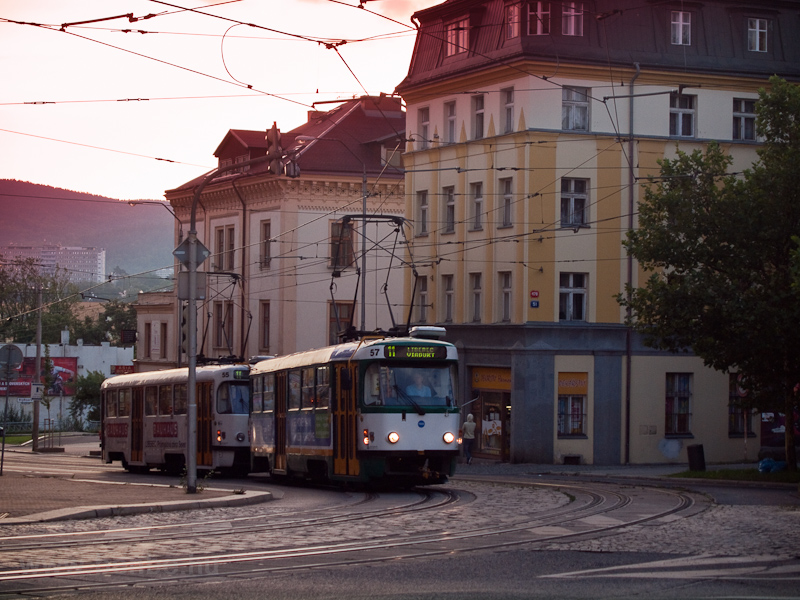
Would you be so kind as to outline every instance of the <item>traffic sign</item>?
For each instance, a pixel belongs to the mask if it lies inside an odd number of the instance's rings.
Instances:
[[[188,267],[190,262],[190,249],[191,245],[187,237],[173,252],[173,254],[183,265]],[[199,240],[195,240],[195,264],[198,266],[204,262],[211,254],[210,250],[203,245]]]
[[[13,369],[19,368],[23,361],[23,355],[21,350],[15,345],[8,344],[0,347],[0,365],[4,366],[8,366]]]

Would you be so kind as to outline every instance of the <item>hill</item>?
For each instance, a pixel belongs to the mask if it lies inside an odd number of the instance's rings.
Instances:
[[[106,249],[106,263],[107,273],[118,266],[131,274],[172,266],[174,245],[173,230],[175,220],[164,208],[152,205],[133,206],[115,199],[20,181],[0,179],[0,245],[51,245],[97,247]]]

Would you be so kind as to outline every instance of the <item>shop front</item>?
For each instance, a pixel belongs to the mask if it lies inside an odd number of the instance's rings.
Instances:
[[[473,453],[475,457],[505,461],[509,460],[510,453],[511,385],[511,370],[507,368],[485,367],[471,367],[470,372],[471,392],[470,396],[471,400],[465,407],[463,416],[466,420],[466,415],[472,413],[477,424]]]

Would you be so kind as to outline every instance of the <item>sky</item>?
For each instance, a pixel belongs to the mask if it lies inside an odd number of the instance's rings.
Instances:
[[[362,10],[356,0],[169,0],[0,0],[0,179],[13,179],[121,199],[163,199],[164,193],[216,167],[214,151],[229,129],[267,130],[274,122],[286,132],[304,123],[313,103],[392,92],[407,74],[415,37],[410,17],[417,10],[438,4],[443,0],[367,0]]]

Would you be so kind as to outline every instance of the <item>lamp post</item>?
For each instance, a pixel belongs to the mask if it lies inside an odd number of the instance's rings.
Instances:
[[[150,200],[131,200],[126,202],[131,206],[142,205],[159,205],[165,208],[179,224],[179,242],[183,240],[183,224],[181,220],[177,217],[175,213],[171,208],[169,203],[160,201]]]
[[[366,163],[362,160],[341,140],[337,138],[322,138],[310,136],[300,135],[295,137],[295,141],[301,144],[312,143],[318,141],[328,141],[340,143],[362,166],[362,215],[361,240],[362,244],[361,249],[361,276],[362,280],[360,293],[361,301],[360,331],[364,333],[366,326],[366,236],[367,212],[367,186]]]

